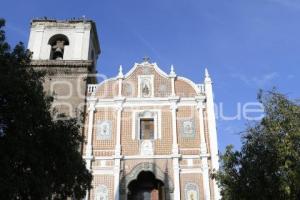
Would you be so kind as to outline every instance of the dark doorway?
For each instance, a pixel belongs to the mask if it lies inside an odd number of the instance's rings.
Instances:
[[[165,197],[164,186],[163,182],[155,178],[154,174],[152,172],[146,171],[141,171],[136,180],[131,181],[129,185],[128,186],[129,193],[128,194],[128,200],[165,200]]]

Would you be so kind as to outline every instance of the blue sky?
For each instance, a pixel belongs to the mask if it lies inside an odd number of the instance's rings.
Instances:
[[[258,89],[270,89],[274,86],[290,97],[299,99],[300,93],[299,87],[300,83],[300,0],[200,0],[140,0],[116,1],[112,0],[76,1],[65,1],[59,0],[45,1],[35,0],[19,1],[11,0],[1,2],[1,12],[0,16],[6,19],[6,29],[8,40],[12,45],[21,40],[27,45],[29,34],[29,23],[32,18],[46,16],[61,19],[84,16],[96,22],[101,45],[102,53],[98,61],[97,70],[109,77],[117,74],[118,66],[122,64],[125,72],[129,70],[135,62],[140,62],[143,56],[149,56],[152,62],[157,62],[162,69],[168,72],[172,63],[178,75],[185,76],[198,83],[202,82],[204,77],[204,67],[208,68],[213,80],[216,103],[222,103],[224,108],[224,116],[234,116],[237,112],[237,103],[255,102]],[[240,132],[244,130],[247,120],[218,120],[219,147],[222,152],[227,144],[234,144],[236,148],[240,147]]]

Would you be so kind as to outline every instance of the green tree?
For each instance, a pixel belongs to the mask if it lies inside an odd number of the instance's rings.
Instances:
[[[82,138],[75,120],[54,121],[51,116],[49,109],[51,105],[52,98],[45,96],[42,85],[43,77],[43,73],[34,71],[29,65],[30,61],[30,55],[29,51],[25,50],[22,43],[18,44],[12,51],[5,39],[5,33],[3,29],[5,22],[0,19],[0,199],[6,200],[17,199],[35,199],[39,200],[46,199],[65,199],[72,196],[78,199],[85,196],[85,191],[91,188],[91,181],[92,177],[89,171],[85,168],[85,163],[78,151]]]
[[[242,146],[240,151],[233,150],[233,146],[227,146],[225,153],[221,157],[222,165],[221,169],[215,176],[220,186],[223,199],[228,200],[254,200],[263,200],[267,199],[278,200],[293,200],[300,199],[300,107],[298,103],[287,99],[285,96],[275,91],[269,92],[260,92],[257,99],[264,105],[265,111],[265,115],[261,121],[253,125],[249,126],[245,134],[242,138]]]

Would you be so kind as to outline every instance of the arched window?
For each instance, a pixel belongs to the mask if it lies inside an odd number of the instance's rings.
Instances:
[[[66,45],[69,45],[69,41],[67,37],[68,36],[66,36],[62,34],[59,34],[52,36],[49,40],[48,44],[51,45],[51,49],[50,58],[52,60],[62,60],[64,55],[64,49]]]
[[[96,188],[95,193],[95,200],[108,200],[108,188],[104,185],[100,185]]]

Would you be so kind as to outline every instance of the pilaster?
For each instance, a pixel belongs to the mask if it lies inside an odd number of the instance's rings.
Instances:
[[[91,161],[93,157],[92,152],[92,141],[93,135],[94,119],[95,105],[95,101],[94,99],[89,101],[89,106],[88,110],[89,114],[88,121],[88,126],[87,141],[85,157],[86,157],[87,167],[88,170],[91,170]]]
[[[212,86],[212,82],[207,69],[205,69],[205,79],[204,83],[206,99],[206,108],[207,116],[206,120],[207,120],[208,129],[210,140],[210,145],[209,143],[210,149],[211,158],[212,166],[212,170],[218,171],[219,167],[219,163],[218,148],[217,137],[216,122],[214,108],[214,103]],[[216,200],[218,200],[221,198],[220,195],[219,187],[217,185],[216,180],[213,180],[214,194]]]
[[[95,107],[96,99],[89,99],[89,105],[88,110],[89,114],[88,121],[88,134],[85,157],[86,163],[86,168],[89,170],[91,170],[91,162],[93,158],[92,151],[92,137],[94,125],[94,117]],[[88,200],[89,198],[89,190],[87,190],[85,200]]]
[[[177,102],[179,101],[179,97],[171,97],[173,98],[169,98],[169,100],[171,103],[170,110],[171,108],[172,116],[172,134],[173,138],[172,149],[173,170],[174,176],[174,200],[180,200],[180,192],[181,194],[180,187],[180,173],[179,158],[180,158],[178,146],[177,129],[177,114],[176,116],[177,108]]]
[[[125,99],[126,98],[119,97],[115,99],[117,115],[117,119],[116,142],[115,150],[114,165],[115,163],[114,170],[114,198],[115,200],[119,200],[120,196],[120,190],[119,192],[120,184],[120,174],[121,156],[121,118],[123,107],[123,103]]]
[[[199,118],[200,134],[200,151],[202,164],[203,178],[203,184],[204,196],[205,200],[210,200],[211,196],[210,194],[209,179],[209,173],[207,157],[207,147],[205,139],[204,123],[203,110],[203,100],[201,99],[196,99],[197,101],[197,106]]]

